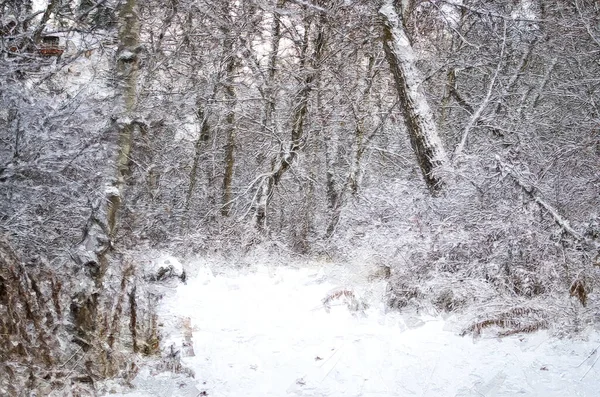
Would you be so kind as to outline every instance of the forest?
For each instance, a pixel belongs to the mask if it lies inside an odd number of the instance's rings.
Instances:
[[[158,325],[156,283],[186,282],[186,273],[173,267],[157,269],[149,264],[163,251],[181,258],[217,258],[224,262],[244,264],[257,258],[277,258],[281,263],[311,261],[327,264],[358,261],[382,273],[386,283],[385,305],[392,311],[421,310],[458,314],[476,307],[479,316],[463,327],[464,334],[477,334],[493,328],[499,337],[545,330],[563,338],[597,325],[600,252],[600,2],[589,0],[0,0],[0,395],[96,395],[103,380],[116,378],[130,381],[141,358],[169,360]]]

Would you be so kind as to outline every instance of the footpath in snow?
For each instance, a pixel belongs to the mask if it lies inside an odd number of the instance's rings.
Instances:
[[[130,397],[177,397],[222,396],[234,397],[299,396],[379,397],[396,396],[600,396],[600,363],[594,366],[600,352],[594,352],[600,343],[600,335],[589,335],[587,341],[556,339],[543,332],[500,339],[460,337],[450,323],[441,319],[412,316],[386,311],[381,298],[385,286],[383,281],[369,282],[364,278],[344,277],[341,268],[316,267],[297,269],[281,267],[259,267],[215,275],[205,265],[183,285],[178,286],[162,300],[160,310],[164,345],[180,351],[183,364],[194,371],[195,379],[166,372],[153,374],[149,368],[142,369],[134,381],[137,390],[124,395]]]

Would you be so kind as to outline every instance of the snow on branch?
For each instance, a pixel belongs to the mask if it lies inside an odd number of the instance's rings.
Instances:
[[[503,64],[503,60],[506,46],[506,37],[507,27],[506,22],[504,22],[503,39],[501,50],[498,63],[493,76],[489,84],[486,96],[477,109],[472,115],[464,129],[461,140],[453,155],[453,160],[456,161],[462,153],[466,145],[469,134],[472,129],[481,117],[482,114],[489,102],[492,95],[495,84],[500,71]]]
[[[503,162],[499,156],[496,156],[497,163],[502,175],[509,175],[525,193],[531,197],[539,206],[547,211],[553,218],[558,225],[566,232],[579,241],[585,240],[583,236],[571,227],[568,220],[558,213],[556,209],[542,198],[536,191],[535,188],[525,181],[523,179],[515,169],[513,165]]]
[[[327,13],[327,10],[324,8],[320,6],[314,4],[308,1],[302,0],[291,0],[295,3],[300,5],[305,6],[311,9],[318,11],[322,13]]]

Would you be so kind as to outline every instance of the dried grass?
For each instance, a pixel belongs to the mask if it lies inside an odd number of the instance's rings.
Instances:
[[[477,321],[462,331],[461,336],[469,334],[476,336],[480,336],[484,330],[495,328],[499,328],[496,335],[500,337],[508,336],[521,333],[529,333],[548,328],[548,323],[546,313],[540,309],[528,307],[517,307],[504,312],[499,313],[491,317],[486,317]]]
[[[357,298],[354,292],[348,289],[339,289],[328,294],[323,300],[323,305],[326,311],[329,312],[334,301],[340,301],[344,304],[346,304],[349,310],[353,312],[365,310],[369,306]]]
[[[582,306],[586,307],[588,299],[588,293],[584,279],[577,279],[572,282],[569,291],[571,297],[577,297]]]

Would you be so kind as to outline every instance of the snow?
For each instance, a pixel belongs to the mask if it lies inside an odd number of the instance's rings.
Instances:
[[[119,53],[118,58],[119,61],[129,62],[133,62],[136,58],[137,57],[136,54],[131,51],[127,50],[124,50]]]
[[[48,0],[33,0],[32,5],[32,11],[34,12],[41,11],[45,11],[46,8],[48,4]]]
[[[120,197],[120,192],[118,188],[112,185],[106,185],[105,188],[105,195],[108,197]]]
[[[597,333],[589,334],[587,340],[556,339],[543,332],[500,339],[459,337],[455,319],[385,311],[382,298],[385,280],[371,281],[359,272],[348,274],[347,268],[330,264],[308,265],[304,268],[273,266],[219,270],[205,264],[187,266],[186,270],[191,276],[186,285],[180,285],[165,296],[160,306],[164,347],[173,345],[183,353],[182,345],[191,337],[194,348],[181,356],[183,364],[195,371],[195,379],[164,372],[155,374],[148,368],[141,370],[134,382],[136,390],[125,394],[110,394],[130,397],[213,396],[344,396],[515,396],[596,396],[599,385],[600,365],[594,366],[599,345]],[[354,299],[370,306],[363,310],[344,301],[347,297],[339,291],[351,291]],[[326,310],[323,303],[328,296],[332,310]]]
[[[155,259],[150,261],[144,268],[144,272],[147,277],[152,280],[162,280],[175,277],[176,278],[180,278],[185,275],[184,267],[179,260],[171,255],[164,254]]]

